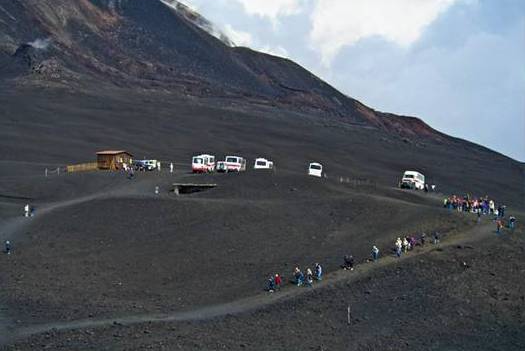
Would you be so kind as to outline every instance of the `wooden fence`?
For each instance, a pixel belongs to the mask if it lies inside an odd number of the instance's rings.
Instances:
[[[67,169],[67,172],[78,172],[91,171],[98,170],[98,163],[96,162],[93,162],[89,163],[80,164],[72,165],[68,165],[66,169]]]

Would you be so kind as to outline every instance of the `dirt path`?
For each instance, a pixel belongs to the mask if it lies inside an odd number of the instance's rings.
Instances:
[[[18,329],[14,328],[6,328],[4,335],[10,335],[3,340],[0,339],[0,344],[29,337],[34,335],[52,331],[72,330],[90,328],[96,328],[114,325],[130,325],[151,322],[170,322],[181,321],[204,320],[231,314],[237,314],[258,309],[305,294],[312,290],[321,289],[328,286],[332,286],[342,281],[355,281],[365,276],[374,270],[380,269],[427,253],[436,249],[484,239],[493,234],[493,223],[488,221],[476,226],[467,231],[449,238],[437,246],[429,244],[423,248],[418,248],[410,253],[398,258],[386,256],[374,263],[364,263],[356,266],[354,272],[338,271],[327,275],[323,281],[310,288],[297,288],[290,286],[275,294],[262,293],[254,296],[227,303],[208,306],[186,311],[182,311],[169,314],[143,314],[100,319],[88,319],[35,325]]]

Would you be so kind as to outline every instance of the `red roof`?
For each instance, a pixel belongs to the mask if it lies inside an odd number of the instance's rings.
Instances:
[[[95,154],[100,155],[116,155],[120,154],[125,153],[129,155],[131,155],[130,153],[124,150],[103,150],[105,151],[100,151]]]

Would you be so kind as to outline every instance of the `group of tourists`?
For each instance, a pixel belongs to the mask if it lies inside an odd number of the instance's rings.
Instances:
[[[411,250],[417,246],[425,246],[427,242],[427,237],[426,233],[423,233],[417,237],[414,235],[410,236],[406,236],[402,238],[398,237],[394,243],[393,251],[397,257],[401,257],[402,253],[406,253]],[[440,236],[439,232],[435,231],[432,235],[432,242],[435,244],[439,244],[440,240]]]
[[[320,263],[315,263],[314,270],[307,268],[304,274],[299,267],[295,267],[293,274],[293,278],[292,283],[297,286],[303,286],[312,287],[315,279],[317,282],[322,280],[323,273],[323,269]],[[267,281],[267,286],[266,290],[272,293],[280,289],[283,283],[282,278],[278,273],[274,275],[270,275]]]
[[[463,196],[459,196],[453,195],[448,197],[443,200],[444,207],[450,210],[456,210],[460,212],[469,212],[483,214],[485,215],[492,214],[504,216],[505,206],[500,204],[496,209],[495,201],[491,199],[487,196],[483,197],[474,197],[468,194],[467,194]]]
[[[509,229],[514,230],[516,223],[516,218],[510,215],[506,225],[505,221],[506,215],[505,216],[506,206],[503,204],[496,205],[495,201],[491,199],[487,196],[483,197],[473,197],[468,194],[463,196],[459,196],[453,195],[444,199],[443,202],[443,206],[451,211],[456,210],[459,212],[468,212],[477,214],[477,219],[480,223],[482,215],[493,215],[496,226],[496,233],[501,235],[501,232],[504,227],[508,227]]]
[[[317,262],[314,267],[314,273],[311,268],[307,268],[305,273],[302,272],[299,267],[295,268],[293,273],[294,277],[294,284],[298,286],[305,286],[312,287],[314,279],[318,281],[322,280],[323,271],[322,266]]]

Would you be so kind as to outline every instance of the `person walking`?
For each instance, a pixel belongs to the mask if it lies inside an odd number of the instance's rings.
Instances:
[[[321,281],[322,279],[323,271],[322,266],[318,263],[316,263],[315,266],[315,274],[316,280]]]
[[[6,240],[5,243],[5,253],[8,255],[10,255],[11,251],[11,244],[9,240]]]
[[[300,267],[296,267],[294,270],[295,284],[298,286],[302,286],[304,282],[304,275],[299,268]]]
[[[406,237],[404,237],[402,244],[403,249],[404,253],[407,253],[409,248],[409,243]]]
[[[509,216],[509,229],[514,230],[515,227],[516,219],[513,215]]]
[[[313,282],[313,273],[311,269],[309,268],[307,268],[306,273],[306,285],[310,287],[312,286]]]
[[[498,219],[496,222],[496,233],[498,236],[501,232],[502,226],[503,228],[503,223],[501,219]]]
[[[372,257],[374,262],[376,262],[378,260],[379,256],[379,249],[374,245],[372,249]]]
[[[354,270],[354,259],[352,255],[345,255],[344,258],[344,262],[342,266],[341,267],[345,270]]]
[[[440,239],[439,234],[440,233],[436,232],[434,234],[434,244],[436,245],[440,243]]]
[[[401,256],[402,250],[402,242],[400,238],[397,238],[396,242],[395,243],[396,256],[399,257]]]
[[[170,163],[170,173],[173,173],[174,169],[174,167],[173,163]]]
[[[481,219],[481,210],[478,210],[477,213],[477,223],[480,223]]]
[[[30,205],[28,204],[27,203],[24,207],[24,215],[25,217],[29,217],[30,215]]]
[[[273,276],[270,275],[267,282],[267,290],[268,292],[273,293],[275,290],[275,284]]]
[[[276,290],[280,290],[282,283],[282,279],[280,275],[279,274],[275,274],[274,282]]]
[[[421,234],[420,243],[421,241],[421,246],[425,246],[426,242],[426,234],[424,232]]]

